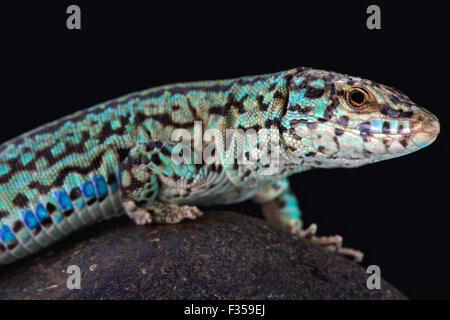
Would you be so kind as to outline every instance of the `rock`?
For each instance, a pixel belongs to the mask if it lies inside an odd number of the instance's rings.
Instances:
[[[357,264],[336,256],[296,236],[272,226],[263,220],[228,212],[211,212],[198,221],[187,221],[177,225],[136,226],[126,216],[98,224],[74,235],[31,258],[0,268],[0,299],[7,299],[406,299],[399,291],[382,279],[380,290],[369,290],[366,285],[368,274]],[[81,289],[68,289],[66,283],[69,276],[65,271],[69,265],[78,265],[81,271]]]

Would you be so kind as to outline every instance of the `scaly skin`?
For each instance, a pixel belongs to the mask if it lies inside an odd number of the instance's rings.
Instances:
[[[436,117],[424,109],[416,106],[408,97],[396,90],[367,80],[331,72],[302,68],[298,68],[280,73],[227,80],[200,82],[159,87],[128,95],[67,116],[2,144],[0,148],[0,264],[6,264],[35,252],[87,225],[126,212],[138,225],[152,222],[172,223],[202,215],[195,205],[225,204],[251,198],[260,203],[268,220],[325,247],[358,259],[362,258],[360,252],[341,247],[341,237],[315,237],[316,225],[303,230],[296,198],[290,190],[287,178],[291,174],[315,168],[355,167],[407,154],[429,145],[438,135],[439,123]],[[171,137],[176,129],[186,129],[194,133],[194,121],[201,121],[203,130],[210,128],[217,129],[225,138],[225,129],[273,129],[280,134],[280,150],[279,169],[271,175],[263,174],[264,165],[260,162],[252,164],[231,164],[224,162],[226,149],[218,143],[213,164],[174,163],[171,154],[175,144]],[[256,149],[245,149],[246,158],[254,154]],[[258,143],[267,145],[268,138],[258,138]],[[362,96],[355,94],[355,90],[362,90]]]

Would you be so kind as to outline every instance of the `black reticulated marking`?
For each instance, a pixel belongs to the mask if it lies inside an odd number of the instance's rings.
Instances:
[[[127,195],[138,189],[146,187],[145,186],[145,184],[139,180],[128,170],[127,170],[131,179],[130,184],[126,186],[121,186],[121,190],[120,188],[123,197],[126,198]]]
[[[371,126],[370,122],[365,122],[361,123],[358,127],[358,131],[359,130],[366,133],[370,133],[371,131]]]
[[[40,225],[38,225],[32,232],[34,236],[40,233],[42,229]]]
[[[125,127],[123,126],[121,126],[113,130],[110,123],[106,121],[105,125],[104,123],[100,132],[97,136],[98,139],[100,144],[101,144],[105,141],[110,137],[114,135],[118,135],[120,136],[124,134],[125,132]]]
[[[46,217],[44,220],[40,221],[40,224],[45,228],[46,228],[52,224],[53,222],[51,218],[50,217]]]
[[[248,130],[252,129],[256,131],[256,134],[262,127],[258,124],[252,126],[245,128],[243,128]]]
[[[336,136],[334,136],[333,139],[338,149],[340,148],[340,145],[338,140]]]
[[[183,94],[192,91],[198,90],[204,92],[222,92],[227,91],[237,84],[244,85],[251,84],[255,82],[267,79],[267,76],[257,76],[246,79],[240,78],[223,85],[219,84],[208,86],[198,86],[194,85],[190,86],[174,86],[170,88],[161,89],[153,91],[141,96],[140,99],[145,100],[151,98],[157,98],[165,94],[168,92],[173,95],[178,93]],[[128,101],[124,100],[126,101],[121,101],[121,104],[124,104]]]
[[[273,124],[274,125],[277,127],[279,127],[280,123],[280,120],[278,119],[267,119],[264,124],[265,128],[271,128]]]
[[[64,147],[64,152],[62,152],[57,156],[53,156],[50,151],[54,146],[52,145],[35,152],[33,159],[34,160],[29,162],[25,165],[20,161],[16,158],[11,159],[6,162],[12,168],[15,170],[11,170],[2,176],[0,176],[0,183],[5,183],[9,182],[9,179],[19,171],[28,170],[28,171],[36,169],[36,164],[37,160],[41,158],[45,159],[49,163],[57,163],[69,154],[79,153],[81,154],[85,153],[85,143],[90,137],[89,132],[85,131],[81,133],[82,137],[79,143],[74,144],[74,143],[66,140]],[[32,137],[38,133],[35,132],[29,136]]]
[[[8,250],[12,250],[18,245],[18,241],[16,240],[13,241],[8,243],[6,246]]]
[[[320,98],[323,94],[325,90],[322,88],[307,87],[306,91],[304,95],[307,98],[311,99],[315,99]]]
[[[400,104],[402,103],[401,100],[396,97],[392,95],[390,95],[389,98],[390,99],[392,103],[396,104]]]
[[[162,154],[167,156],[170,155],[170,151],[165,147],[164,146],[160,149]]]
[[[151,198],[154,194],[155,193],[151,190],[149,191],[146,193],[145,193],[144,197],[148,199]]]
[[[29,188],[35,189],[41,194],[47,194],[51,188],[56,187],[61,187],[67,175],[74,172],[78,173],[82,175],[86,175],[91,172],[97,169],[101,166],[102,162],[102,158],[105,152],[103,152],[100,154],[84,167],[76,166],[69,166],[62,168],[59,172],[57,177],[53,180],[52,184],[46,185],[41,183],[37,181],[31,181],[28,185]]]
[[[292,131],[291,134],[294,139],[301,141],[302,139],[302,137],[298,135],[295,131]]]
[[[154,153],[153,155],[152,153],[151,160],[154,164],[158,166],[162,164],[162,162],[158,154]]]
[[[163,126],[170,126],[174,128],[182,128],[186,129],[191,128],[194,126],[194,122],[192,121],[184,123],[182,123],[174,122],[171,117],[169,113],[165,113],[155,114],[148,117],[158,122]]]
[[[14,205],[20,208],[26,207],[28,203],[29,200],[28,199],[23,193],[18,193],[14,198],[12,202],[13,202]]]
[[[145,148],[146,152],[148,152],[152,151],[155,147],[155,143],[152,141],[150,141],[145,144]]]
[[[344,134],[344,130],[337,128],[335,128],[335,134],[338,136],[340,136]]]
[[[390,133],[390,123],[386,121],[384,121],[383,124],[382,129],[382,133],[386,134]]]
[[[209,108],[208,113],[211,114],[216,114],[224,116],[227,115],[229,110],[233,107],[234,107],[239,110],[237,111],[241,114],[245,112],[244,105],[244,101],[248,98],[248,94],[244,95],[240,100],[237,100],[233,94],[229,93],[226,103],[224,105],[220,105]]]
[[[273,96],[274,99],[282,99],[283,97],[283,96],[282,92],[281,92],[277,90],[277,92],[276,90]]]
[[[113,172],[112,172],[108,175],[107,180],[107,184],[111,185],[112,184],[116,182],[117,180],[116,174]]]
[[[384,104],[380,106],[380,111],[382,114],[390,117],[397,118],[401,115],[402,112],[399,110],[394,109],[387,104]]]
[[[88,207],[89,206],[96,202],[97,199],[95,198],[90,198],[92,199],[88,199],[86,203],[87,203]]]
[[[345,127],[348,125],[349,119],[347,116],[342,116],[337,119],[337,123],[342,126]]]
[[[297,111],[300,113],[304,114],[308,114],[312,111],[312,107],[310,106],[305,106],[303,107],[298,107]]]
[[[46,206],[46,208],[49,213],[50,214],[54,213],[56,210],[56,206],[53,204],[49,202],[48,202]]]
[[[402,115],[401,113],[400,118],[411,118],[414,113],[413,111],[405,111],[407,112],[402,112]]]
[[[215,114],[225,116],[227,112],[227,110],[222,106],[215,106],[208,109],[208,111],[209,114]]]
[[[141,111],[140,111],[136,113],[134,119],[134,124],[137,128],[139,126],[148,119],[148,116],[144,113]]]
[[[263,102],[264,97],[262,95],[258,95],[256,98],[256,102],[257,100],[259,110],[264,112],[267,111],[267,110],[269,106],[268,104]]]
[[[327,106],[324,112],[323,117],[328,120],[331,120],[333,116],[333,114],[334,106],[330,105],[331,106]]]
[[[297,90],[301,90],[307,87],[309,81],[305,80],[298,84],[294,82],[290,82],[289,85],[289,89],[293,91]]]
[[[407,147],[409,142],[408,139],[404,138],[399,141],[401,145],[405,148]]]
[[[72,209],[68,209],[70,210],[67,210],[63,212],[64,216],[68,217],[75,211]]]
[[[21,230],[24,226],[22,222],[20,220],[16,220],[18,221],[15,221],[12,227],[13,232],[16,233]]]
[[[8,216],[10,214],[8,212],[4,211],[0,211],[0,220]]]
[[[243,178],[245,178],[249,176],[250,176],[251,172],[252,171],[246,171],[243,176]],[[212,187],[210,188],[212,188],[216,185],[214,184],[210,186]]]
[[[147,200],[139,200],[134,203],[138,206],[136,207],[141,207],[145,206],[148,202]]]
[[[79,187],[74,187],[70,192],[69,196],[72,201],[77,199],[81,197],[81,191]]]
[[[120,148],[116,151],[118,152],[119,161],[122,162],[126,159],[129,153],[131,148]]]
[[[392,107],[387,104],[384,104],[380,106],[380,112],[384,115],[394,118],[411,118],[414,113],[413,111],[405,111],[393,109]]]
[[[370,140],[370,136],[371,136],[369,132],[364,131],[360,131],[360,135],[363,139],[364,142],[369,142]]]

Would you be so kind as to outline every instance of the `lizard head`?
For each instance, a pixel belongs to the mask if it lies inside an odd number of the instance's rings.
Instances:
[[[302,166],[333,168],[331,167],[354,167],[400,156],[416,151],[432,143],[440,132],[440,126],[437,117],[425,109],[416,105],[403,93],[393,88],[367,80],[336,73],[309,69],[304,69],[293,77],[289,84],[289,98],[284,116],[281,121],[285,157]]]

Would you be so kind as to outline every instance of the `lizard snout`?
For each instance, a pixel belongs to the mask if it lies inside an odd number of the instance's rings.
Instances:
[[[440,131],[440,124],[438,118],[433,114],[424,108],[420,108],[413,106],[412,108],[415,112],[415,120],[414,118],[411,132],[413,136],[413,142],[420,148],[424,147],[429,145],[435,141]]]

